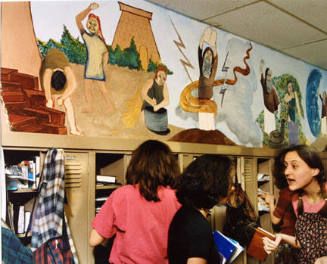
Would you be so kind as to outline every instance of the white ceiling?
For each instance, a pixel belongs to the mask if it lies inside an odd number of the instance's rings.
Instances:
[[[279,51],[283,53],[317,66],[327,70],[327,0],[239,0],[146,0],[172,10],[184,15],[255,42]]]

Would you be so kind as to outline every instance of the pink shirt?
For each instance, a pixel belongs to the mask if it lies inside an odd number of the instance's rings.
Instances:
[[[306,195],[302,195],[303,207],[303,212],[310,213],[316,213],[320,211],[324,205],[326,201],[323,199],[313,204],[308,201]],[[298,216],[298,209],[297,211],[299,197],[298,194],[294,194],[292,202],[293,206],[296,216]],[[327,190],[327,182],[325,185],[325,189]]]
[[[169,226],[172,219],[176,212],[180,207],[175,195],[175,191],[168,187],[158,187],[159,202],[148,201],[140,194],[138,185],[126,185],[114,191],[109,197],[102,207],[100,211],[96,216],[91,225],[102,237],[109,238],[116,234],[110,256],[109,262],[117,264],[124,263],[157,264],[168,263],[167,255],[168,233]]]

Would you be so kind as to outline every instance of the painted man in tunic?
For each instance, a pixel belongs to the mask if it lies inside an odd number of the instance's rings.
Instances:
[[[71,135],[81,135],[81,133],[77,127],[75,121],[74,109],[70,98],[74,91],[76,90],[77,84],[73,71],[66,56],[61,50],[55,49],[50,49],[43,59],[42,62],[40,71],[41,87],[45,92],[46,101],[46,106],[49,108],[57,108],[63,105],[64,106]]]
[[[213,85],[217,69],[218,62],[218,58],[216,48],[216,32],[211,30],[210,28],[207,28],[204,33],[200,40],[198,51],[198,56],[200,72],[198,92],[198,97],[201,99],[208,99],[212,98],[213,94]],[[208,46],[204,47],[206,43]]]
[[[115,107],[112,101],[108,90],[105,84],[106,78],[105,74],[104,67],[108,62],[109,55],[101,29],[100,18],[90,12],[98,8],[100,6],[96,3],[91,3],[88,8],[79,13],[76,17],[76,22],[81,34],[87,49],[87,59],[85,67],[84,76],[84,83],[85,93],[87,102],[87,106],[82,112],[91,112],[93,109],[91,98],[91,86],[97,84],[101,91],[107,104],[107,108],[106,112],[113,111]],[[82,22],[88,14],[86,26],[89,32],[86,31],[82,23]]]
[[[279,108],[280,108],[280,104],[276,89],[273,84],[272,77],[272,72],[270,68],[266,68],[264,75],[263,72],[263,67],[264,63],[262,60],[260,63],[260,70],[261,78],[260,80],[263,92],[264,106],[265,104],[264,113],[264,130],[268,135],[271,131],[276,130],[275,112],[276,110],[278,115],[280,113]]]

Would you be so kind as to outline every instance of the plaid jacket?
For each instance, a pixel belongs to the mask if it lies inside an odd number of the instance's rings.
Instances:
[[[65,216],[65,221],[63,227],[63,236],[58,238],[52,239],[48,241],[43,244],[33,252],[34,258],[36,264],[77,264],[79,263],[74,245],[70,233],[69,226],[65,224],[68,222]]]
[[[67,220],[65,215],[65,221],[63,225],[63,236],[61,237],[52,239],[46,242],[36,249],[33,253],[35,264],[78,264],[79,262],[75,248],[73,243],[68,224],[66,226]]]
[[[47,153],[44,164],[42,174],[39,190],[39,200],[34,222],[32,226],[32,238],[31,245],[36,263],[52,263],[52,261],[57,264],[72,263],[77,264],[79,263],[76,251],[70,231],[67,219],[64,213],[65,184],[64,179],[64,151],[61,149],[50,149]]]
[[[14,233],[10,230],[3,227],[1,227],[2,237],[2,262],[6,264],[30,264],[34,263],[32,251],[28,248],[24,246]]]
[[[60,237],[62,234],[62,229],[64,213],[64,151],[61,149],[50,149],[46,155],[42,173],[42,178],[40,182],[39,202],[36,210],[34,222],[32,226],[32,238],[31,245],[33,251],[44,243],[53,238]]]

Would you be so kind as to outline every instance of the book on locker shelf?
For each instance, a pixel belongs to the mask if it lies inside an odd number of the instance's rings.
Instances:
[[[30,231],[29,226],[31,218],[31,213],[30,211],[26,211],[26,209],[24,205],[12,205],[13,208],[10,213],[8,213],[9,226],[11,227],[12,231],[20,235],[28,233]]]
[[[7,167],[5,171],[7,183],[7,189],[11,191],[14,191],[22,189],[28,188],[28,182],[32,180],[28,178],[28,169],[26,166],[14,165],[13,165],[8,168]]]
[[[103,175],[97,175],[96,178],[97,183],[102,183],[106,184],[111,183],[111,184],[116,183],[116,178],[115,176]]]
[[[8,224],[10,228],[13,232],[15,232],[14,217],[14,207],[13,203],[9,202],[8,203],[7,210],[7,214]]]
[[[41,164],[40,160],[40,156],[35,156],[34,160],[35,158],[35,187],[38,188],[39,188],[40,174],[41,167],[40,169]]]
[[[7,190],[14,191],[22,189],[31,189],[35,190],[38,186],[40,175],[40,156],[35,156],[33,160],[24,160],[19,163],[20,164],[8,166],[5,171],[7,182]]]
[[[25,232],[25,209],[23,205],[19,206],[18,216],[16,217],[18,217],[17,222],[17,233],[20,234],[26,233]]]
[[[28,161],[23,161],[19,164],[18,165],[22,168],[23,176],[24,178],[28,180],[26,181],[24,181],[23,184],[22,188],[24,189],[29,188],[30,184],[29,185],[29,181],[32,181],[32,178],[29,177],[29,172]]]
[[[27,211],[25,211],[25,224],[24,222],[25,229],[24,231],[25,233],[30,231],[29,229],[29,225],[31,218],[31,212]]]
[[[28,177],[30,181],[28,183],[28,188],[36,189],[34,188],[36,188],[35,179],[36,181],[35,166],[35,162],[31,160],[26,162],[28,163],[24,165],[27,166],[28,170]]]

